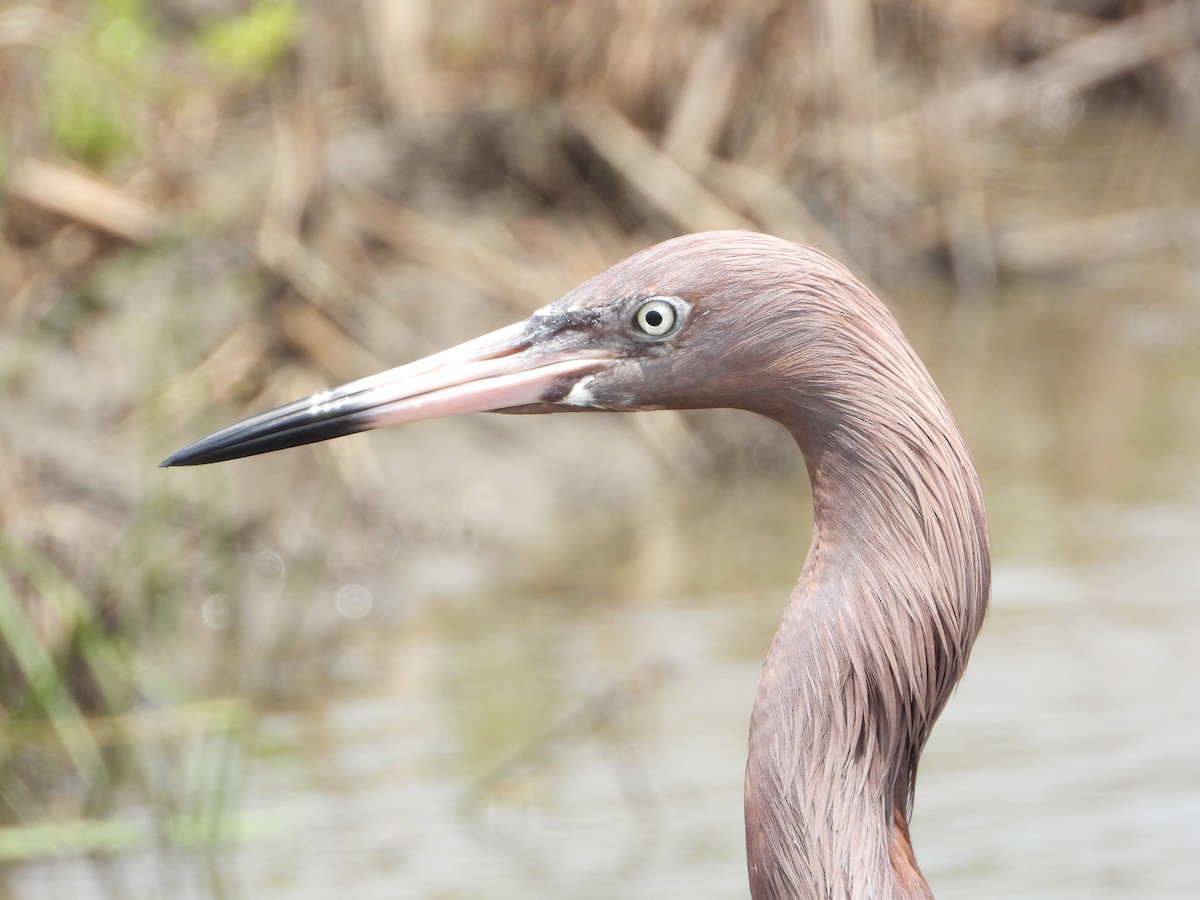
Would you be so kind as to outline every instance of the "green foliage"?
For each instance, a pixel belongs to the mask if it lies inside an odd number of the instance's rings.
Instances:
[[[301,20],[298,8],[291,0],[257,0],[246,13],[213,24],[200,36],[200,47],[212,67],[222,74],[243,78],[257,79],[266,76],[292,46],[300,30]]]
[[[99,57],[105,62],[119,70],[131,70],[139,67],[153,43],[154,33],[145,3],[141,0],[99,0],[94,7],[95,20],[92,31],[92,42]]]
[[[167,492],[146,496],[102,572],[77,573],[52,550],[7,534],[0,526],[0,824],[15,820],[21,825],[0,828],[0,861],[79,852],[101,853],[143,848],[165,839],[177,846],[207,846],[241,836],[246,823],[227,803],[236,783],[243,740],[249,732],[249,712],[242,700],[186,702],[171,679],[144,650],[163,610],[178,609],[179,571],[169,570],[179,545],[161,538],[178,511]],[[114,787],[135,792],[162,813],[154,825],[122,818],[112,804]],[[42,791],[55,782],[76,784],[84,800],[74,811],[80,818],[63,822],[60,811],[42,800]],[[160,773],[179,769],[185,775],[164,780]],[[229,537],[218,528],[218,540]]]
[[[129,147],[132,141],[132,126],[126,104],[104,81],[96,78],[92,66],[74,53],[56,51],[49,62],[46,81],[48,123],[54,144],[68,156],[94,166],[103,166],[111,162]]]
[[[12,562],[27,562],[31,568],[41,569],[40,561],[21,547],[14,553],[5,547],[5,567],[0,573],[0,644],[26,683],[28,696],[51,721],[65,749],[82,779],[91,785],[102,777],[105,769],[101,754],[69,689],[63,671],[48,648],[42,642],[10,582],[6,573]]]
[[[133,96],[144,82],[155,37],[151,20],[144,0],[98,0],[92,11],[92,20],[80,43],[59,45],[52,48],[47,64],[45,86],[48,123],[53,142],[66,155],[92,166],[101,167],[111,163],[132,146],[135,132]]]

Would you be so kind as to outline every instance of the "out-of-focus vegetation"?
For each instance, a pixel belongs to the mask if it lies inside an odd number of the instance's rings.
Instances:
[[[205,843],[228,834],[222,807],[250,734],[244,702],[196,700],[208,692],[267,701],[320,677],[272,678],[270,665],[311,635],[297,613],[260,613],[234,601],[249,583],[297,593],[321,577],[323,526],[279,523],[270,506],[246,510],[231,497],[193,496],[156,475],[154,463],[181,442],[240,413],[375,370],[523,314],[644,244],[683,231],[748,227],[818,244],[882,284],[914,271],[948,271],[967,297],[984,300],[997,280],[1036,276],[1072,279],[1200,250],[1200,19],[1195,2],[901,2],[897,0],[568,2],[289,2],[285,0],[61,0],[0,9],[0,382],[3,386],[0,499],[0,859],[122,848],[141,842]],[[332,466],[363,535],[381,521],[376,473],[367,465]],[[275,496],[305,483],[309,516],[333,502],[285,459]],[[648,432],[647,447],[691,448],[690,422]],[[286,575],[254,547],[268,530],[292,550]],[[130,797],[154,811],[145,829],[109,818]],[[181,611],[198,592],[211,634],[180,642],[198,623]]]
[[[283,0],[260,0],[242,15],[219,20],[207,27],[200,36],[200,45],[214,72],[223,75],[229,74],[261,78],[271,74],[296,39],[300,26],[300,16],[297,4]]]

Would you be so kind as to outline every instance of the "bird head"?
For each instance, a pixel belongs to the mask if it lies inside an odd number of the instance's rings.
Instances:
[[[781,367],[803,367],[806,346],[803,306],[818,275],[845,273],[825,256],[779,239],[745,232],[714,232],[684,236],[653,246],[617,264],[522,321],[409,364],[298,400],[252,417],[198,440],[161,463],[165,466],[196,465],[254,455],[396,424],[468,412],[538,413],[592,410],[630,411],[669,408],[741,407],[770,414],[779,380],[767,376]]]

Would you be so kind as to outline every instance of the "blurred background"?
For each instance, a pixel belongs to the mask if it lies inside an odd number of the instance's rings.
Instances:
[[[161,471],[156,463],[183,444],[251,412],[424,355],[519,318],[636,249],[685,231],[747,227],[818,245],[844,261],[887,299],[949,398],[980,464],[993,529],[994,604],[968,673],[924,755],[913,823],[915,850],[938,897],[1191,898],[1200,893],[1200,2],[1196,0],[810,0],[588,0],[331,0],[8,0],[0,23],[0,898],[746,897],[740,779],[756,672],[803,559],[811,523],[805,470],[786,433],[737,413],[467,418],[426,423],[214,467]]]

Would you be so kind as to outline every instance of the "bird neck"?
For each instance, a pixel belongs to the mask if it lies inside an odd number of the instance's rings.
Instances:
[[[911,850],[907,822],[918,758],[933,725],[961,674],[986,609],[988,574],[986,526],[974,466],[949,412],[922,368],[929,390],[924,396],[887,397],[885,385],[872,395],[873,407],[901,410],[899,415],[876,415],[861,408],[822,412],[820,427],[813,427],[808,410],[784,419],[804,452],[814,492],[814,535],[808,558],[765,662],[757,688],[751,726],[746,791],[747,844],[754,898],[931,897]]]

